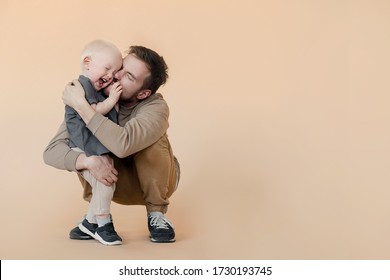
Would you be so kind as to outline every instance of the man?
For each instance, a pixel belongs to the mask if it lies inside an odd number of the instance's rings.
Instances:
[[[180,172],[178,161],[174,156],[166,133],[168,126],[169,108],[161,94],[155,92],[165,83],[168,77],[167,72],[168,68],[163,58],[155,52],[142,46],[132,46],[123,61],[123,68],[115,74],[115,78],[121,84],[123,91],[120,98],[119,105],[118,125],[93,110],[84,97],[83,87],[76,81],[66,87],[62,97],[65,104],[75,109],[86,124],[87,128],[92,132],[105,147],[113,153],[114,167],[106,157],[92,156],[88,157],[84,154],[70,149],[68,145],[68,136],[65,123],[61,125],[56,135],[50,142],[44,152],[44,160],[46,164],[63,170],[76,171],[88,169],[96,179],[108,186],[117,183],[113,199],[117,203],[127,205],[146,205],[148,228],[150,232],[150,238],[152,242],[175,242],[175,234],[173,225],[165,216],[169,202],[169,198],[175,190],[178,183]],[[83,198],[89,201],[91,196],[91,186],[79,175],[80,180],[84,188]],[[70,231],[70,239],[85,239],[89,238],[76,227]]]

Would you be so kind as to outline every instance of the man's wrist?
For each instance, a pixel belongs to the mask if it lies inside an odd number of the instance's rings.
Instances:
[[[82,99],[77,102],[76,101],[73,108],[78,112],[76,113],[81,113],[86,110],[87,107],[91,107],[91,106],[86,100],[86,99],[82,98],[84,99]]]
[[[84,101],[86,102],[80,103],[76,106],[74,108],[79,115],[81,117],[85,124],[88,124],[96,112],[91,106],[88,102]]]
[[[82,153],[77,157],[75,166],[76,170],[81,170],[88,169],[87,166],[88,168],[87,161],[87,156],[83,153]]]

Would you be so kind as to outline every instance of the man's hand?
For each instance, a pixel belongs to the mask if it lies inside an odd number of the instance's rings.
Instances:
[[[107,186],[111,186],[112,184],[117,182],[118,178],[117,179],[118,172],[113,166],[113,161],[108,155],[102,156],[91,156],[87,157],[85,154],[81,154],[77,159],[76,164],[76,168],[79,170],[84,169],[88,169],[95,178],[102,183]]]
[[[88,104],[85,98],[85,94],[84,90],[82,86],[78,80],[73,80],[72,82],[67,84],[63,92],[62,99],[65,105],[67,105],[73,108],[77,111],[80,106],[85,105],[86,102]]]
[[[95,111],[90,105],[85,98],[85,94],[84,90],[82,86],[78,80],[73,80],[73,82],[66,85],[65,89],[62,96],[63,102],[67,105],[73,108],[81,117],[85,124],[89,123],[95,113]]]
[[[91,157],[87,157],[87,163],[88,169],[95,178],[102,183],[108,186],[112,185],[112,184],[117,182],[118,178],[117,177],[118,173],[117,171],[113,166],[113,160],[108,156],[89,156]]]

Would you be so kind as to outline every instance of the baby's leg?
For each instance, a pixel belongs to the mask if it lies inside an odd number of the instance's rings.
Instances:
[[[86,218],[79,226],[82,231],[90,235],[105,245],[118,245],[122,243],[122,240],[115,230],[112,222],[110,208],[116,185],[107,186],[100,182],[87,170],[82,171],[82,176],[88,181],[92,188],[92,194]]]
[[[90,173],[89,171],[83,171],[83,176],[90,184],[92,188],[92,197],[89,204],[88,212],[86,217],[88,221],[92,223],[97,223],[100,227],[111,221],[110,214],[110,208],[113,195],[115,188],[115,184],[111,186],[107,186],[100,182],[94,177]]]

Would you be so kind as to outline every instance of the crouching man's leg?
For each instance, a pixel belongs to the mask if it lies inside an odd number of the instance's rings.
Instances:
[[[148,227],[150,232],[150,239],[154,242],[175,242],[175,237],[174,226],[164,215],[167,211],[169,203],[169,198],[176,189],[178,182],[180,171],[178,163],[172,152],[168,137],[165,135],[154,144],[134,155],[134,161],[141,189],[142,190],[147,212]]]

